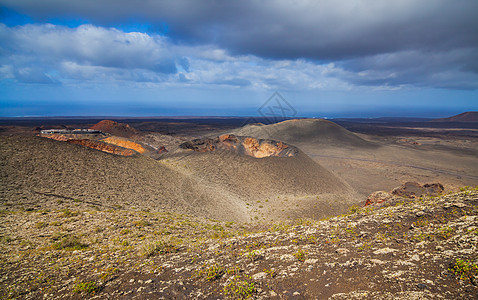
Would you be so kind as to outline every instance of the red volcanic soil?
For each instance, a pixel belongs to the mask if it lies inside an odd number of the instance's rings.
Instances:
[[[103,120],[89,128],[92,129],[97,130],[117,136],[129,138],[133,136],[138,134],[138,131],[132,127],[128,124],[123,123],[119,123],[111,120]]]
[[[436,119],[431,122],[478,122],[478,112],[465,112],[460,114],[447,118]]]
[[[71,139],[67,140],[68,143],[81,145],[90,148],[113,154],[125,156],[131,156],[135,154],[136,152],[130,149],[126,149],[121,147],[105,143],[100,141],[85,139]]]

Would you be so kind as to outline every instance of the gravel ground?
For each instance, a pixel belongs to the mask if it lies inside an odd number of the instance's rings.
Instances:
[[[473,299],[478,297],[478,188],[436,198],[403,199],[389,206],[372,210],[367,208],[355,209],[348,214],[318,221],[303,219],[290,223],[281,223],[258,226],[223,222],[176,214],[112,210],[108,211],[70,210],[3,211],[0,215],[0,294],[3,298],[42,299],[181,299],[185,298],[206,299],[238,298],[273,299]]]

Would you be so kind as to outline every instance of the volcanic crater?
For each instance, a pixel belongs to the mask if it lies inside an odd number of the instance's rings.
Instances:
[[[259,139],[251,137],[237,136],[231,134],[227,134],[212,138],[204,138],[196,139],[182,143],[179,148],[188,149],[198,152],[209,152],[217,150],[224,150],[243,155],[251,156],[255,158],[274,157],[290,157],[295,156],[299,153],[297,148],[279,141],[264,139]]]

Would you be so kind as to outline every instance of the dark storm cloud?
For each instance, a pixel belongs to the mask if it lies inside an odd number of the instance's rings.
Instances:
[[[163,81],[165,76],[175,74],[180,82],[218,83],[236,86],[284,87],[289,86],[319,88],[333,83],[324,82],[329,78],[360,86],[403,86],[434,87],[454,89],[478,89],[478,0],[396,0],[382,1],[368,0],[304,1],[286,0],[260,1],[177,0],[173,1],[149,0],[85,0],[81,1],[61,0],[0,0],[7,13],[21,14],[37,22],[60,24],[65,26],[50,27],[42,24],[28,25],[12,30],[11,19],[7,28],[0,28],[0,52],[7,59],[1,72],[6,77],[16,75],[20,69],[33,70],[32,65],[41,65],[35,73],[39,81],[49,81],[49,65],[61,65],[60,72],[76,78],[114,77],[147,82]],[[259,67],[247,63],[225,64],[226,61],[237,61],[247,56],[259,63]],[[146,28],[144,33],[131,32],[135,29]],[[93,25],[77,26],[78,22],[86,22]],[[176,52],[180,47],[186,54]],[[193,73],[187,76],[180,72]]]
[[[334,75],[342,79],[357,85],[365,85],[376,86],[385,85],[389,86],[410,85],[420,86],[424,87],[429,86],[454,89],[478,89],[478,73],[475,68],[478,60],[478,50],[471,48],[457,49],[446,52],[437,52],[405,51],[378,55],[348,60],[338,63],[341,70]]]
[[[412,1],[408,0],[381,1],[226,1],[206,0],[202,1],[184,0],[169,1],[89,0],[80,1],[48,0],[37,1],[27,0],[0,0],[3,5],[42,20],[65,17],[81,17],[101,25],[120,23],[135,16],[158,27],[168,23],[168,34],[177,39],[188,42],[213,43],[228,49],[233,53],[252,54],[264,57],[293,59],[300,57],[313,59],[326,60],[347,58],[406,50],[423,49],[442,51],[449,49],[465,47],[478,47],[478,0],[459,0],[455,1],[437,0]]]

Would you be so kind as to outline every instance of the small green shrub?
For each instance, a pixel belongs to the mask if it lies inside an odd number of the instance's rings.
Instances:
[[[145,220],[141,220],[139,221],[134,221],[133,224],[137,227],[142,227],[151,226],[151,223],[149,221]]]
[[[353,214],[360,212],[360,207],[359,207],[355,205],[354,205],[350,207],[349,206],[349,211],[352,215]]]
[[[74,286],[73,291],[75,293],[95,294],[96,293],[99,291],[100,291],[100,287],[95,283],[97,282],[90,281],[88,282],[84,282],[78,283]]]
[[[237,275],[223,288],[223,292],[225,296],[235,299],[247,299],[252,297],[252,295],[258,290],[256,290],[254,282],[250,282],[247,280],[241,280]]]
[[[267,270],[269,269],[265,269],[262,271],[270,275],[271,278],[274,278],[276,275],[276,271],[273,269],[271,269]]]
[[[78,215],[80,213],[76,211],[70,211],[69,209],[65,209],[63,210],[62,211],[62,215],[61,213],[60,217],[73,217]]]
[[[221,278],[224,273],[224,269],[222,266],[215,264],[214,265],[206,269],[205,276],[206,274],[206,278],[208,281],[212,281]]]
[[[131,233],[131,230],[129,229],[122,229],[120,232],[121,235],[125,235]]]
[[[305,260],[305,259],[307,252],[301,249],[300,249],[295,253],[294,254],[294,255],[299,261],[304,262]]]
[[[472,284],[477,285],[478,283],[478,265],[472,263],[468,260],[456,259],[455,263],[448,270],[455,274],[459,279],[464,281],[469,279]]]
[[[443,239],[447,239],[452,236],[455,231],[455,229],[451,227],[447,226],[448,227],[443,227],[439,229],[437,235]]]
[[[229,275],[233,274],[231,275],[237,275],[241,272],[242,272],[241,268],[238,266],[235,266],[228,268],[226,271],[227,274]]]
[[[7,235],[3,235],[5,236],[0,236],[0,243],[5,244],[10,244],[10,242],[14,241],[12,240],[14,239]]]
[[[40,222],[35,223],[35,228],[39,229],[44,228],[48,226],[48,223],[40,221]]]
[[[80,250],[88,247],[88,245],[84,243],[81,242],[77,237],[73,236],[67,236],[65,237],[64,237],[60,240],[52,245],[52,248],[58,250]]]
[[[210,266],[206,265],[201,269],[193,273],[192,278],[197,277],[204,277],[208,281],[213,281],[222,277],[225,272],[224,268],[216,263]]]
[[[165,241],[155,241],[155,242],[144,244],[142,250],[144,256],[149,257],[156,256],[154,255],[161,254],[174,253],[178,251],[178,250],[177,246],[169,242]]]

